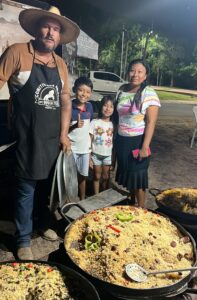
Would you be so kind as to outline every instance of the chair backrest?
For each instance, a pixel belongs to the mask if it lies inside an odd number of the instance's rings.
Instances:
[[[195,106],[194,105],[193,110],[195,116],[196,122],[197,124],[197,106]]]

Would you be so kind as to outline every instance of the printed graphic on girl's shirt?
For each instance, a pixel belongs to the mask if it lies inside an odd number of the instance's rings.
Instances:
[[[105,146],[110,147],[112,146],[112,139],[109,138],[105,140]]]
[[[101,145],[102,146],[104,142],[103,138],[99,136],[98,135],[95,139],[95,144],[97,145]]]
[[[95,134],[99,135],[103,135],[104,131],[104,129],[100,127],[97,127],[95,130]]]
[[[100,119],[93,119],[90,126],[90,133],[93,134],[93,138],[92,149],[93,153],[95,153],[101,155],[111,155],[111,152],[113,140],[113,125],[111,121],[107,122],[104,121]]]
[[[113,128],[107,128],[107,130],[103,129],[105,128],[100,127],[96,127],[95,130],[95,136],[96,136],[94,140],[96,145],[102,145],[100,146],[104,145],[108,147],[111,147],[112,145],[112,138],[111,138],[113,135]]]
[[[108,130],[106,130],[107,136],[112,136],[113,134],[113,128],[108,128]]]

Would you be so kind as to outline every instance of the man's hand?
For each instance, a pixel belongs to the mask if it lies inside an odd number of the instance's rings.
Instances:
[[[60,143],[62,147],[62,150],[66,153],[72,152],[71,151],[71,145],[70,141],[68,137],[60,137]]]
[[[81,117],[79,112],[78,115],[77,127],[80,128],[84,126],[84,120],[81,120]]]

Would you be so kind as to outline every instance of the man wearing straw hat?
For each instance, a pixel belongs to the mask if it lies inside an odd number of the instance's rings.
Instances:
[[[55,163],[61,145],[64,151],[69,151],[70,145],[67,135],[70,122],[71,108],[70,94],[68,84],[68,73],[67,68],[63,60],[53,52],[59,44],[67,43],[76,40],[79,34],[79,27],[69,19],[60,15],[59,9],[53,7],[48,11],[36,9],[27,9],[22,11],[19,16],[19,20],[20,24],[24,30],[35,38],[28,43],[21,43],[10,46],[2,55],[0,59],[0,89],[7,81],[9,87],[13,130],[16,141],[16,191],[15,212],[17,255],[19,259],[33,259],[33,254],[30,245],[32,230],[32,222],[33,202],[35,190],[40,187],[39,196],[43,197],[39,204],[39,210],[42,215],[42,219],[43,223],[40,232],[45,239],[54,240],[58,238],[56,233],[52,230],[48,228],[47,201],[46,188],[46,181]]]

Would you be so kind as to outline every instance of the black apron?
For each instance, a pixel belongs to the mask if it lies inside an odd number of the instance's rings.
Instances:
[[[16,156],[16,176],[34,180],[39,180],[47,178],[56,160],[59,150],[60,122],[60,94],[62,86],[57,67],[53,68],[50,68],[45,65],[35,64],[34,61],[29,79],[19,92],[16,93],[13,98],[14,118],[13,122],[14,128],[14,133],[17,141]]]

